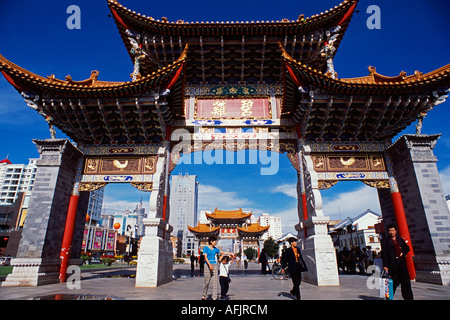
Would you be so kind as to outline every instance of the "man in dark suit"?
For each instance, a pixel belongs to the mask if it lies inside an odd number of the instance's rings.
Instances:
[[[293,284],[293,288],[290,292],[296,300],[301,300],[300,292],[301,276],[301,272],[306,271],[306,267],[302,258],[299,247],[297,249],[297,239],[292,237],[288,239],[291,248],[286,249],[281,258],[281,265],[283,269],[288,267],[288,271],[292,280]]]
[[[399,284],[401,284],[401,292],[404,300],[413,300],[413,296],[409,273],[406,264],[405,256],[410,251],[410,247],[402,238],[397,235],[397,229],[394,225],[388,226],[388,238],[382,239],[381,244],[381,255],[383,262],[383,269],[390,275],[393,280],[394,295]]]

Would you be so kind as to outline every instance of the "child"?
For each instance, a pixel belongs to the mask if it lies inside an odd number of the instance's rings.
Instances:
[[[225,255],[224,255],[219,258],[220,265],[219,266],[219,281],[221,289],[221,299],[224,300],[226,299],[226,295],[229,289],[229,284],[231,281],[229,277],[229,267],[231,263],[229,256]]]

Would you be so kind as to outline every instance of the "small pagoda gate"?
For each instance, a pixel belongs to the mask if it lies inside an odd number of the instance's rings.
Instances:
[[[214,236],[220,239],[232,239],[234,243],[239,244],[241,254],[243,254],[244,248],[251,247],[260,252],[261,244],[261,237],[271,226],[262,226],[258,223],[251,223],[250,220],[253,212],[245,212],[240,208],[237,210],[218,210],[217,208],[211,213],[206,212],[206,217],[209,222],[207,223],[198,223],[195,227],[188,226],[188,230],[194,235],[199,242],[199,249],[208,244],[208,239],[210,236]]]
[[[329,219],[322,210],[321,190],[343,181],[360,181],[377,189],[384,223],[397,223],[400,235],[408,240],[412,248],[406,258],[411,277],[419,281],[450,285],[450,214],[445,200],[433,150],[440,134],[426,135],[420,132],[426,113],[446,100],[450,85],[450,64],[425,74],[418,71],[411,75],[401,74],[392,77],[379,74],[372,66],[367,76],[345,79],[338,77],[333,61],[357,5],[358,0],[346,0],[328,11],[306,18],[302,15],[294,20],[243,22],[194,22],[159,20],[132,11],[114,0],[107,0],[109,9],[131,59],[131,82],[100,81],[98,71],[93,71],[88,79],[76,82],[69,75],[64,80],[37,75],[0,56],[0,71],[6,79],[23,97],[26,103],[49,123],[52,139],[34,141],[40,154],[34,187],[13,271],[1,285],[36,285],[66,280],[67,264],[78,264],[88,192],[112,183],[128,183],[141,190],[150,192],[150,208],[138,256],[136,287],[154,287],[172,280],[172,249],[170,240],[169,175],[181,157],[195,151],[224,149],[231,151],[254,149],[285,153],[297,171],[298,221],[296,227],[308,269],[303,279],[319,286],[340,285],[335,252],[327,227]],[[417,120],[416,134],[404,135],[393,143],[395,136]],[[54,126],[62,130],[72,141],[55,138]],[[244,226],[236,232],[245,232]]]

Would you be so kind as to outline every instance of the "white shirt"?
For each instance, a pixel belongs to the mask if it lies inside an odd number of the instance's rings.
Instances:
[[[228,277],[229,267],[231,263],[232,262],[229,262],[225,264],[221,262],[219,268],[219,276],[221,276]]]

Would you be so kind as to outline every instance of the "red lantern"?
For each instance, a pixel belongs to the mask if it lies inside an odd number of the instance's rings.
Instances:
[[[115,223],[113,227],[117,230],[118,229],[119,229],[121,225],[119,224],[121,223]]]
[[[87,213],[86,216],[85,221],[88,222],[90,218],[90,217]]]

